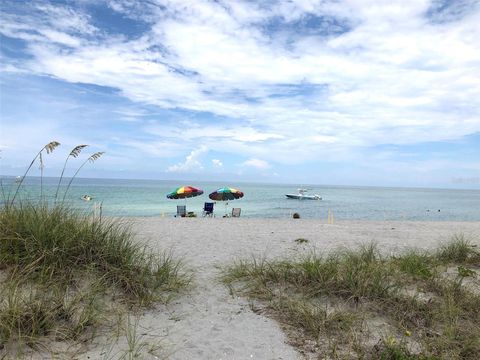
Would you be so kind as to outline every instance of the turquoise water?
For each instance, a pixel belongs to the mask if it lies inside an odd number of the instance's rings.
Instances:
[[[245,193],[244,198],[228,202],[227,211],[231,212],[231,207],[241,207],[241,217],[285,218],[297,212],[304,218],[317,218],[326,219],[329,209],[333,212],[335,219],[384,220],[480,221],[480,190],[462,190],[440,189],[327,186],[308,186],[310,194],[320,194],[324,200],[318,201],[286,199],[285,193],[296,193],[301,184],[286,185],[276,184],[198,182],[161,181],[151,180],[85,179],[77,178],[73,183],[67,197],[68,202],[77,208],[88,211],[92,210],[94,202],[102,203],[103,214],[117,216],[173,216],[176,211],[176,205],[185,205],[185,200],[168,200],[165,195],[177,187],[183,185],[191,185],[204,190],[204,195],[186,200],[187,211],[193,211],[200,215],[205,201],[209,201],[208,194],[218,188],[225,186],[236,187]],[[22,186],[20,198],[38,199],[40,195],[40,178],[27,178]],[[43,178],[43,193],[46,198],[51,199],[55,193],[58,178]],[[14,187],[13,178],[4,178],[2,182],[4,192],[9,193]],[[225,203],[219,202],[215,204],[215,216],[221,216],[226,212]],[[85,194],[92,196],[93,200],[88,203],[80,199]]]

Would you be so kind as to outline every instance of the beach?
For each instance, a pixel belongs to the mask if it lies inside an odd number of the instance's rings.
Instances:
[[[2,70],[0,77],[0,359],[155,360],[238,360],[257,359],[480,360],[480,1],[279,0],[275,1],[55,0],[0,0]]]
[[[131,225],[139,241],[146,244],[155,251],[170,250],[176,255],[183,257],[185,265],[193,272],[193,288],[166,305],[158,305],[151,309],[142,312],[138,318],[139,331],[145,343],[157,344],[154,351],[146,352],[143,357],[149,359],[301,359],[306,357],[290,346],[280,326],[274,320],[252,311],[249,300],[231,294],[228,288],[219,281],[221,268],[238,260],[258,255],[268,258],[292,258],[312,251],[327,252],[340,247],[352,248],[360,244],[375,242],[384,253],[401,252],[407,248],[434,249],[455,235],[462,234],[474,244],[480,244],[480,222],[415,222],[337,221],[332,224],[317,220],[297,219],[203,218],[170,218],[150,217],[146,218],[126,218],[121,220]],[[95,358],[105,351],[105,339],[97,339],[89,347],[89,351],[78,357],[82,359]],[[294,242],[298,238],[307,239],[306,243]],[[114,346],[120,348],[126,345],[120,341]]]

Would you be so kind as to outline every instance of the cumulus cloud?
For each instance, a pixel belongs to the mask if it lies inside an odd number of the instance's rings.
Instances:
[[[186,158],[184,162],[168,167],[167,172],[193,172],[203,170],[203,166],[200,160],[202,155],[208,152],[208,148],[205,146],[201,146],[200,148],[192,150]]]

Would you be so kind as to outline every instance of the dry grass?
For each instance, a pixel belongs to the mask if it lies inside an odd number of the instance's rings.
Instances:
[[[476,276],[475,268],[480,267],[480,254],[476,248],[462,237],[457,237],[437,251],[430,253],[412,250],[398,256],[382,256],[373,244],[354,250],[339,251],[323,256],[313,254],[298,260],[276,260],[254,259],[250,261],[240,261],[225,270],[223,280],[231,289],[258,301],[265,307],[264,311],[284,325],[292,343],[304,351],[314,352],[319,358],[346,359],[352,358],[371,359],[477,359],[480,353],[480,296],[464,286],[465,277]],[[380,318],[390,330],[380,335],[371,320]],[[453,266],[458,267],[458,272],[453,278],[443,276],[446,269]],[[304,341],[298,337],[305,337],[314,342],[316,346],[307,350]]]

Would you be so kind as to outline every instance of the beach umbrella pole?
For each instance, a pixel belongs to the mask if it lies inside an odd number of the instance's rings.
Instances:
[[[167,193],[167,198],[170,199],[184,199],[185,208],[185,212],[187,209],[187,198],[196,196],[201,195],[203,194],[203,190],[197,189],[193,187],[189,186],[184,186],[178,188],[172,192],[168,194]]]
[[[224,201],[225,203],[225,216],[229,216],[228,211],[228,201],[237,199],[242,198],[244,194],[240,191],[236,189],[226,187],[218,189],[210,194],[209,193],[209,197],[211,200],[220,201]]]

